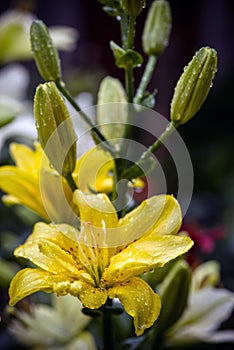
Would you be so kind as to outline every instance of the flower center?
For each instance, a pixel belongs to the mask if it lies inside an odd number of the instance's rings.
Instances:
[[[107,248],[100,248],[100,247],[97,241],[95,229],[90,222],[83,222],[81,226],[79,238],[79,243],[78,247],[79,251],[79,258],[80,262],[86,271],[90,274],[94,281],[96,286],[99,286],[100,279],[101,279],[104,268],[102,254],[103,256],[103,249],[109,249]]]

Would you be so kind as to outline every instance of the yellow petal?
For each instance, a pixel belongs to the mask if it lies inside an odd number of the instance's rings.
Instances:
[[[20,201],[18,200],[19,199],[11,195],[3,195],[2,198],[3,203],[7,206],[11,206],[16,204],[20,204]]]
[[[67,237],[57,230],[57,228],[43,223],[39,223],[34,226],[34,230],[27,240],[25,244],[18,247],[14,252],[17,257],[22,257],[28,259],[32,262],[37,266],[50,272],[56,274],[62,273],[77,276],[79,266],[75,258],[77,254],[78,248],[77,244],[75,244],[75,241]]]
[[[79,189],[86,193],[97,192],[103,192],[108,193],[112,191],[113,187],[113,177],[110,173],[114,167],[114,162],[112,158],[109,153],[104,151],[102,147],[97,146],[92,148],[83,154],[81,158],[77,161],[76,168],[73,174],[77,180],[77,184]]]
[[[34,225],[33,233],[26,240],[25,244],[29,245],[33,244],[35,240],[41,241],[41,242],[45,241],[49,241],[55,243],[60,247],[69,252],[72,252],[75,256],[78,250],[77,239],[79,232],[73,227],[67,224],[48,224],[41,222],[39,222]]]
[[[85,194],[79,190],[76,190],[73,199],[76,205],[79,207],[81,220],[84,222],[88,222],[92,224],[92,226],[97,227],[103,227],[103,223],[105,223],[105,227],[116,227],[118,220],[116,211],[114,207],[108,197],[104,194],[99,194],[95,195],[91,194]]]
[[[125,283],[118,284],[113,287],[109,289],[108,294],[111,299],[117,297],[120,301],[128,314],[134,318],[135,332],[137,336],[142,335],[146,328],[151,327],[159,315],[161,306],[161,302],[159,297],[151,288],[146,282],[139,278],[133,278]]]
[[[181,212],[179,204],[173,196],[165,195],[158,195],[150,198],[142,202],[141,205],[129,213],[123,218],[119,222],[119,227],[118,234],[115,234],[116,245],[127,244],[134,241],[134,240],[138,239],[144,235],[148,235],[152,233],[162,235],[169,234],[173,234],[177,233],[179,228],[181,224]]]
[[[162,236],[158,235],[153,238],[147,236],[131,244],[121,252],[112,257],[110,264],[103,274],[103,280],[108,284],[118,281],[119,282],[127,280],[132,276],[137,276],[156,267],[161,267],[171,260],[187,252],[193,246],[193,241],[188,237],[184,237],[172,235],[166,235]]]
[[[31,149],[31,148],[27,146],[22,144],[12,143],[10,146],[10,151],[11,155],[15,162],[17,167],[27,172],[37,175],[41,160],[42,156],[42,149],[39,143],[35,143],[35,147],[36,147],[35,151]]]
[[[77,296],[85,307],[92,309],[97,309],[103,305],[104,305],[107,299],[107,293],[106,289],[102,288],[96,288],[89,284],[82,283],[83,288],[79,291],[79,292]],[[72,288],[70,292],[70,293],[74,295],[73,289]],[[72,287],[73,288],[73,285],[75,285],[75,283],[73,283]]]
[[[32,294],[40,290],[50,293],[53,292],[53,285],[60,282],[64,281],[64,275],[52,275],[46,271],[39,269],[35,269],[27,268],[18,272],[14,277],[11,282],[9,290],[10,301],[10,305],[15,305],[17,302],[31,294]]]
[[[79,280],[72,281],[68,279],[67,281],[60,283],[54,284],[54,286],[53,290],[56,294],[60,295],[64,295],[68,293],[76,297],[78,297],[84,306],[91,309],[96,309],[100,307],[104,304],[105,304],[107,297],[107,293],[106,289],[103,288],[95,287],[92,285],[83,281]]]
[[[26,242],[31,242],[36,238],[42,238],[50,240],[52,242],[56,242],[66,249],[69,247],[70,241],[69,242],[70,239],[74,241],[77,238],[78,232],[73,226],[66,224],[48,224],[43,222],[39,222],[34,225],[34,228],[32,234],[27,238]],[[68,236],[68,240],[66,239]],[[63,235],[63,237],[60,236]]]
[[[65,222],[71,224],[77,222],[77,216],[75,212],[74,205],[72,201],[72,192],[66,181],[54,170],[42,167],[39,172],[39,182],[40,190],[43,200],[43,204],[52,222]]]
[[[0,168],[0,188],[5,192],[9,194],[14,197],[16,197],[21,204],[26,206],[37,213],[42,217],[49,221],[49,218],[44,208],[37,180],[30,174],[16,167],[12,166],[4,166]]]

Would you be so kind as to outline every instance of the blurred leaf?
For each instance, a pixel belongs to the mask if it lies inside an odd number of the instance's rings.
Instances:
[[[163,281],[158,288],[158,292],[161,298],[162,303],[162,307],[160,315],[155,324],[156,330],[158,332],[163,332],[174,324],[180,317],[184,311],[186,307],[190,288],[191,276],[191,271],[189,266],[184,260],[180,259],[176,263]]]
[[[7,287],[9,284],[11,280],[15,274],[17,270],[17,268],[15,264],[5,261],[4,260],[0,258],[0,286],[3,287]]]
[[[21,113],[23,109],[23,105],[14,99],[10,98],[7,96],[0,96],[0,127],[2,127],[7,124],[13,121],[15,117]]]

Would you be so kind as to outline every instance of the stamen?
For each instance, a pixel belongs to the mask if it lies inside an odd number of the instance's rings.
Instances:
[[[87,222],[83,222],[81,228],[79,237],[79,241],[83,242],[79,245],[79,251],[81,254],[80,260],[85,269],[88,271],[93,278],[96,284],[98,285],[100,280],[101,274],[100,272],[98,247],[93,230],[91,223]]]

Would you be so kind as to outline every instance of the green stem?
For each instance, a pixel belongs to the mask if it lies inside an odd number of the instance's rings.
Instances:
[[[137,162],[131,167],[129,168],[121,174],[121,178],[129,179],[130,180],[137,177],[144,175],[144,173],[142,173],[141,167],[151,158],[152,154],[153,153],[160,147],[165,139],[170,136],[175,129],[178,125],[172,122],[170,122],[170,123],[165,130],[157,140],[148,148],[146,152],[144,152]]]
[[[102,147],[106,149],[108,151],[113,155],[114,150],[113,149],[113,148],[109,143],[104,136],[100,131],[93,123],[86,114],[82,111],[80,107],[76,102],[68,90],[63,82],[58,82],[60,83],[56,83],[57,86],[60,91],[66,98],[71,104],[77,112],[79,112],[80,115],[87,124],[91,127],[97,138],[102,144]]]
[[[126,166],[126,160],[124,159],[124,155],[126,150],[127,144],[125,139],[129,137],[131,133],[131,123],[126,123],[125,131],[122,144],[121,145],[121,151],[122,159],[115,159],[114,182],[114,190],[112,194],[112,200],[115,201],[116,199],[115,205],[119,216],[121,217],[126,210],[126,200],[127,184],[123,182],[119,183],[120,175]],[[121,29],[122,45],[125,50],[133,49],[134,44],[135,28],[136,18],[132,16],[129,17],[129,21],[127,15],[123,14],[121,18]],[[125,69],[125,85],[128,103],[133,103],[134,93],[134,84],[133,67],[130,66]],[[130,108],[128,108],[128,121],[130,118]]]
[[[134,84],[133,73],[133,69],[134,68],[130,67],[129,68],[125,70],[125,81],[127,97],[129,103],[131,103],[133,102],[134,94]]]
[[[125,69],[125,82],[127,97],[129,103],[131,103],[133,102],[134,94],[134,84],[133,67],[129,67]],[[127,45],[127,49],[133,49],[134,45],[135,28],[136,18],[132,16],[129,17],[128,26],[128,34]]]
[[[133,49],[134,47],[135,28],[136,21],[136,17],[132,16],[129,17],[128,32],[128,43],[127,48],[129,49]]]
[[[126,14],[124,12],[121,16],[120,26],[121,30],[121,32],[122,46],[124,50],[127,50],[128,46],[128,18]]]
[[[70,173],[66,175],[66,180],[72,191],[73,193],[77,188],[76,184],[73,178],[71,173]]]
[[[127,67],[129,68],[125,69],[125,79],[126,91],[129,104],[133,102],[134,94],[134,84],[133,67]],[[133,49],[134,47],[134,43],[135,29],[136,19],[134,16],[130,16],[129,18],[128,27],[128,34],[127,49]]]
[[[153,73],[157,60],[157,56],[155,55],[150,55],[148,59],[148,61],[146,65],[145,70],[142,77],[139,87],[138,87],[136,95],[134,99],[134,102],[139,104],[141,101],[144,95],[146,89],[149,83]]]
[[[161,146],[163,141],[169,136],[170,136],[177,126],[172,122],[170,122],[168,126],[167,126],[165,130],[157,140],[157,141],[153,142],[155,143],[151,145],[145,153],[145,157],[147,157],[152,153],[153,153]]]
[[[114,350],[114,347],[112,330],[111,313],[107,310],[103,309],[103,350],[110,350],[110,349]],[[108,299],[106,303],[106,304],[109,308],[112,304],[112,300],[110,299]]]

